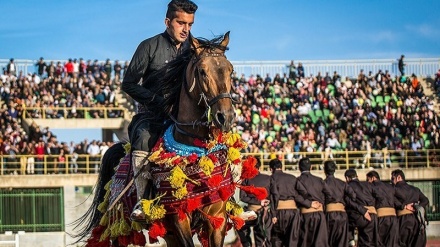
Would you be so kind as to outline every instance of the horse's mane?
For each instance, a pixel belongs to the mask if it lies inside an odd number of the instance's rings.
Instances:
[[[148,105],[147,109],[154,109],[154,113],[149,116],[151,125],[162,126],[164,121],[169,118],[169,114],[176,116],[180,97],[181,88],[185,79],[185,75],[186,69],[191,59],[195,52],[193,46],[184,51],[172,61],[150,76],[145,83],[153,85],[150,89],[152,92],[156,92],[158,96],[163,97],[163,101],[157,102],[153,101]],[[209,40],[202,38],[196,38],[199,42],[199,48],[208,49],[219,49],[225,52],[228,48],[223,46],[220,44],[224,36],[219,36]],[[149,81],[154,80],[156,81]]]

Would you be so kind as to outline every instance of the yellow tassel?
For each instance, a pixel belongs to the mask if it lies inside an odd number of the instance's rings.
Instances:
[[[126,236],[130,234],[131,228],[126,221],[127,220],[125,220],[121,218],[119,225],[119,230],[120,234]]]
[[[106,212],[102,217],[100,221],[100,225],[103,226],[104,226],[108,225],[109,221],[108,212]]]
[[[110,226],[109,228],[108,226],[102,235],[101,234],[100,241],[102,241],[109,237],[111,232],[110,230]]]
[[[110,189],[111,183],[112,185],[112,180],[110,180],[104,187],[105,190],[109,191]]]
[[[178,199],[181,199],[185,197],[188,193],[186,186],[185,186],[183,187],[182,187],[178,189],[177,190],[172,192],[172,195]]]
[[[127,143],[123,146],[126,154],[130,153],[131,149],[131,144],[129,143]]]
[[[240,158],[240,154],[241,155],[238,149],[231,147],[228,150],[228,159],[232,162]]]
[[[214,164],[212,160],[208,157],[206,156],[204,156],[200,158],[199,165],[201,169],[205,174],[205,175],[210,176],[214,169]]]
[[[197,185],[200,185],[200,182],[198,182],[187,177],[180,167],[177,166],[171,170],[169,179],[171,187],[175,189],[177,189],[183,187],[184,185],[185,180],[188,180],[193,183]]]
[[[244,211],[242,207],[236,203],[231,201],[228,201],[226,205],[226,210],[227,212],[231,212],[232,215],[237,216],[243,213]]]
[[[140,231],[142,230],[142,226],[139,222],[133,221],[131,223],[131,229],[135,230],[136,231]]]
[[[241,136],[237,133],[233,133],[235,134],[230,134],[226,142],[227,145],[231,147],[234,146],[234,145],[236,142],[241,140]]]
[[[111,235],[109,235],[113,238],[120,236],[119,227],[119,221],[117,221],[113,223],[110,228]]]
[[[105,200],[99,204],[98,209],[101,213],[105,213],[107,209],[108,205],[108,200]]]

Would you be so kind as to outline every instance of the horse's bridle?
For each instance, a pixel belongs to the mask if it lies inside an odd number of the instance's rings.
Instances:
[[[200,70],[197,64],[203,56],[208,57],[225,57],[224,53],[217,53],[207,52],[199,56],[194,55],[194,57],[192,60],[192,67],[194,67],[194,77],[190,88],[188,84],[187,71],[188,67],[185,69],[183,81],[185,92],[188,96],[188,97],[193,98],[192,91],[197,87],[201,93],[198,103],[199,105],[203,102],[206,109],[203,115],[198,119],[191,122],[186,123],[178,122],[174,116],[170,116],[171,120],[175,123],[175,127],[176,131],[180,133],[194,138],[203,139],[201,137],[188,132],[180,128],[179,126],[192,126],[193,128],[200,127],[208,127],[212,124],[213,120],[218,124],[221,125],[221,124],[213,115],[210,108],[220,100],[226,98],[230,99],[233,103],[235,101],[232,96],[229,92],[221,93],[210,99],[206,95],[203,91],[200,83],[202,80]]]

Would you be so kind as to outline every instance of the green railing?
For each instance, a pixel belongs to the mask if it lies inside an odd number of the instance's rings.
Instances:
[[[15,188],[11,189],[5,188],[0,188],[0,233],[4,233],[6,231],[11,231],[15,232],[19,231],[34,232],[64,231],[65,227],[64,216],[64,196],[62,188]]]

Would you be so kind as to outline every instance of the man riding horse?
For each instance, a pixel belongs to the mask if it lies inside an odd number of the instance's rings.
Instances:
[[[131,145],[132,155],[132,165],[135,176],[135,184],[137,191],[137,200],[148,199],[151,197],[151,191],[152,183],[148,163],[148,156],[149,152],[156,142],[163,131],[165,118],[162,122],[154,123],[149,121],[150,117],[155,114],[155,109],[149,109],[150,102],[158,102],[163,100],[163,95],[159,92],[155,92],[150,90],[160,75],[154,74],[160,69],[173,60],[186,49],[191,49],[188,40],[191,28],[194,22],[194,16],[198,6],[193,2],[189,0],[172,0],[168,5],[165,21],[166,29],[164,32],[145,40],[140,43],[135,52],[128,67],[122,83],[122,90],[139,103],[138,108],[138,112],[133,118],[128,128],[129,137]],[[135,207],[131,216],[133,220],[144,220],[145,216],[138,203]]]

